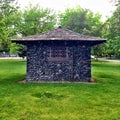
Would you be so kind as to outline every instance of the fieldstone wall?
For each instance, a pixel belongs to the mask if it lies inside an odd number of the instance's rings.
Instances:
[[[35,44],[28,44],[27,47],[27,75],[26,80],[29,81],[69,81],[73,82],[78,81],[86,82],[91,81],[91,66],[90,51],[91,47],[87,45],[65,45],[65,44],[60,47],[67,47],[68,58],[64,61],[50,61],[49,58],[50,52],[50,48],[55,46],[56,45],[52,46],[50,43],[49,45],[47,44],[33,43]]]

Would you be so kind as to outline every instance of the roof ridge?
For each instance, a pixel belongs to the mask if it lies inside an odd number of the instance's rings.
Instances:
[[[82,40],[87,41],[92,41],[101,40],[105,40],[104,38],[96,37],[88,35],[81,34],[68,29],[61,26],[59,26],[51,30],[45,31],[47,32],[43,32],[41,33],[36,35],[32,35],[16,39],[17,40],[34,40],[32,41],[37,40],[79,40],[84,41]]]

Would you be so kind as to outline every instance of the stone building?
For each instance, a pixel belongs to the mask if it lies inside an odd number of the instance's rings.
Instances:
[[[23,44],[27,46],[27,73],[26,80],[29,81],[61,81],[80,82],[90,82],[91,80],[91,47],[98,44],[105,42],[107,40],[100,38],[83,35],[80,34],[67,29],[62,28],[61,26],[50,31],[43,33],[39,35],[35,35],[21,38],[11,41],[19,44]]]

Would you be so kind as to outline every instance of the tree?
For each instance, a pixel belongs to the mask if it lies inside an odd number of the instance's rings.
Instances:
[[[99,28],[102,24],[101,19],[100,21],[101,15],[97,13],[98,14],[94,14],[92,11],[84,9],[78,6],[78,7],[70,9],[68,9],[64,12],[66,13],[62,13],[58,16],[60,16],[60,24],[66,28],[70,29],[74,31],[82,34],[86,34],[98,36],[98,30]],[[96,33],[95,35],[95,31],[97,31]]]
[[[22,57],[24,59],[27,53],[27,51],[26,53],[27,49],[26,46],[22,45],[19,45],[18,49],[18,53],[19,57]]]
[[[19,37],[19,34],[22,38],[22,36],[26,36],[30,35],[39,34],[39,33],[47,31],[53,28],[56,23],[55,17],[56,19],[55,13],[50,9],[43,9],[38,6],[39,5],[33,6],[31,6],[27,9],[23,11],[20,11],[16,4],[12,5],[17,1],[15,0],[2,0],[0,3],[0,51],[13,52],[15,50],[17,51],[15,44],[11,45],[11,39]],[[12,47],[15,47],[15,49],[14,48]]]
[[[101,36],[101,32],[103,23],[101,21],[101,15],[99,13],[95,14],[92,11],[84,9],[78,6],[78,7],[70,9],[68,9],[64,12],[66,13],[62,13],[58,16],[60,16],[60,24],[66,28],[70,29],[81,34],[85,34],[95,36]],[[103,45],[95,47],[94,47],[92,51],[93,54],[97,56],[100,55],[98,56],[102,55]]]
[[[71,9],[67,9],[65,12],[65,13],[60,14],[60,24],[66,28],[67,28],[79,33],[84,33],[84,30],[89,30],[90,28],[90,27],[87,23],[88,21],[86,16],[87,12],[87,11],[79,7]]]
[[[108,39],[106,45],[106,54],[107,54],[111,57],[112,54],[114,57],[120,58],[120,4],[119,4],[116,9],[112,16],[109,18],[108,19],[105,24],[102,31],[102,35]]]
[[[17,36],[15,37],[18,37],[18,35],[23,36],[27,36],[32,35],[39,34],[43,32],[45,32],[51,29],[55,26],[56,22],[56,17],[54,12],[50,9],[43,9],[38,6],[39,5],[34,6],[30,5],[28,8],[23,11],[19,11],[19,15],[17,15],[21,18],[18,20],[20,20],[17,25]],[[26,47],[22,45],[17,45],[13,44],[12,46],[11,44],[11,52],[14,52],[16,49],[16,53],[17,52],[19,56],[24,58],[26,55]]]
[[[56,22],[56,18],[55,14],[52,10],[47,8],[47,9],[40,8],[38,5],[34,6],[30,5],[30,7],[23,11],[22,15],[22,19],[21,24],[19,27],[20,29],[20,33],[24,36],[39,34],[43,32],[45,32],[51,29],[55,26]]]
[[[16,27],[19,20],[18,19],[18,8],[16,4],[16,6],[12,4],[16,2],[15,0],[1,0],[0,3],[0,51],[4,51],[8,52],[10,48],[10,42],[11,44],[10,39],[15,35],[16,35],[17,32]]]

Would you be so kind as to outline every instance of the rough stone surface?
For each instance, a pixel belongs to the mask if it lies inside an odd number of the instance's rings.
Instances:
[[[80,34],[64,28],[60,27],[54,29],[38,35],[34,35],[16,39],[11,41],[20,44],[26,45],[27,47],[27,78],[26,76],[27,81],[68,81],[73,82],[71,81],[78,82],[86,82],[91,81],[91,62],[90,55],[91,47],[95,45],[100,44],[106,41],[106,40],[102,38],[85,35]],[[51,48],[55,48],[53,47],[60,47],[67,48],[67,58],[66,55],[63,55],[62,58],[51,58],[50,55]]]
[[[32,43],[27,44],[27,78],[26,76],[27,81],[61,81],[80,82],[86,82],[91,81],[91,63],[90,54],[91,46],[87,44],[81,44],[83,43],[77,44],[78,43],[67,44],[67,42],[62,42],[62,44],[54,43],[56,42],[44,43],[39,43],[37,42],[35,43],[30,44]],[[66,47],[68,56],[66,60],[51,61],[50,58],[50,49],[53,47],[60,47]]]

